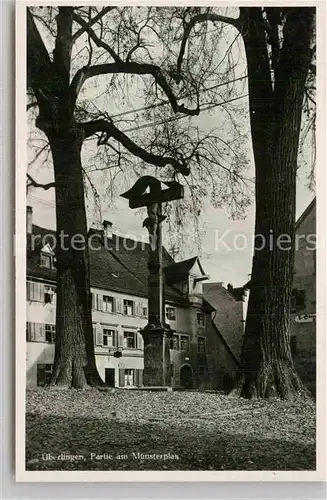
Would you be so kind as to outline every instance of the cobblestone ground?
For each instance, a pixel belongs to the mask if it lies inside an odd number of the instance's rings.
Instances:
[[[81,391],[38,388],[26,392],[26,470],[315,470],[315,405],[310,402],[287,403],[277,399],[269,401],[252,401],[241,399],[232,399],[217,393],[195,392],[154,392],[117,390],[113,393],[89,389]]]

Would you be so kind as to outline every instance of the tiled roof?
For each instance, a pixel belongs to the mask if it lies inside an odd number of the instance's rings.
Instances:
[[[148,287],[147,283],[148,271],[148,255],[149,243],[139,242],[114,235],[111,241],[103,239],[103,233],[91,230],[90,234],[98,233],[92,240],[94,249],[90,249],[90,270],[91,286],[98,288],[144,297],[148,297]],[[31,251],[31,235],[28,235],[27,246],[27,271],[28,275],[45,279],[56,280],[56,270],[40,267],[40,249],[48,242],[53,248],[53,237],[57,235],[55,231],[33,225],[33,235],[39,234],[41,238],[37,240],[36,248]],[[166,285],[165,296],[166,300],[182,305],[189,306],[189,300],[177,289]],[[171,268],[175,262],[163,247],[163,264]],[[184,267],[184,261],[178,264]]]
[[[194,265],[198,257],[194,257],[180,262],[173,262],[165,267],[164,271],[167,283],[173,284],[179,282],[187,277],[189,272]]]
[[[228,292],[232,295],[236,302],[237,301],[244,301],[245,295],[245,291],[247,287],[247,285],[242,286],[244,287],[239,287],[235,288],[230,284],[228,284],[227,287]]]
[[[313,199],[301,215],[296,222],[295,227],[297,230],[300,225],[306,218],[309,214],[316,204],[316,197],[313,198]]]

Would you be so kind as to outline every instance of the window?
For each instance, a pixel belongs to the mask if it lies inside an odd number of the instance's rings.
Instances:
[[[134,305],[133,301],[128,300],[124,300],[123,303],[123,313],[126,315],[133,315],[134,309]]]
[[[197,337],[197,349],[198,353],[205,353],[206,349],[205,341],[206,341],[205,337]]]
[[[291,336],[290,339],[290,346],[292,355],[295,355],[297,351],[297,337],[295,336]]]
[[[126,348],[136,348],[136,343],[135,332],[132,332],[124,331],[123,347]]]
[[[103,310],[104,312],[113,313],[114,311],[114,298],[110,296],[105,296],[104,294],[103,299]]]
[[[55,287],[49,286],[44,286],[44,302],[47,303],[54,303],[55,297],[55,291],[56,291]]]
[[[176,320],[176,317],[175,308],[171,307],[166,307],[166,318],[169,320],[174,320],[172,321]]]
[[[179,336],[174,334],[170,340],[170,349],[175,350],[179,350]]]
[[[40,263],[41,267],[45,267],[51,269],[52,267],[52,256],[41,253],[41,261]]]
[[[147,306],[143,304],[141,310],[142,317],[147,317],[148,315],[148,310]]]
[[[54,343],[55,341],[55,325],[47,324],[45,324],[45,341],[50,343]]]
[[[291,308],[293,312],[298,310],[301,309],[305,308],[305,292],[304,290],[300,290],[296,288],[292,290],[291,303]]]
[[[134,386],[135,384],[135,370],[133,369],[125,369],[125,376],[124,385],[127,386]]]
[[[180,338],[180,350],[187,351],[189,351],[189,336],[187,335],[181,335]]]
[[[33,301],[44,302],[44,285],[43,283],[28,281],[26,284],[27,288],[26,292],[27,294],[27,300]]]
[[[205,317],[203,313],[197,313],[197,324],[200,326],[204,326],[205,324]]]
[[[45,324],[41,323],[27,322],[26,325],[26,333],[27,341],[30,342],[46,342],[45,328]],[[53,326],[55,325],[50,325]]]
[[[115,346],[115,330],[105,329],[103,329],[102,345],[106,347],[111,347]]]
[[[201,377],[205,375],[205,366],[199,366],[198,369],[198,373],[200,377]]]
[[[188,283],[183,283],[182,288],[182,292],[183,294],[187,294],[188,292]]]
[[[37,385],[40,386],[44,386],[48,384],[51,380],[52,373],[53,369],[53,365],[51,364],[38,364],[37,367]]]

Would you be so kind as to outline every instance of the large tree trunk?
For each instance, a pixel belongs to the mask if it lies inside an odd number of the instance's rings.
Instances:
[[[98,373],[95,360],[91,308],[89,261],[87,238],[87,229],[81,158],[81,150],[84,137],[74,119],[74,110],[75,100],[70,88],[70,75],[72,39],[73,7],[59,7],[56,18],[57,30],[52,63],[31,15],[28,10],[28,70],[29,84],[33,89],[39,105],[39,115],[35,124],[47,135],[51,149],[54,169],[56,202],[57,242],[56,251],[57,285],[56,334],[54,369],[51,384],[79,388],[89,385],[105,385]]]
[[[251,127],[256,173],[256,187],[255,250],[253,259],[249,302],[245,333],[241,357],[240,373],[235,392],[244,397],[267,397],[272,394],[289,399],[305,391],[295,371],[290,350],[290,303],[293,277],[296,177],[298,147],[305,82],[310,62],[310,42],[313,24],[313,8],[291,8],[284,31],[284,43],[274,81],[272,85],[264,31],[260,9],[249,9],[249,20],[243,35],[248,65]]]
[[[57,257],[57,301],[55,361],[51,385],[71,386],[77,388],[82,388],[88,385],[104,385],[97,371],[95,359],[91,309],[89,258],[87,239],[87,230],[81,160],[81,151],[82,141],[81,132],[74,126],[60,126],[49,138],[53,159],[56,187]]]

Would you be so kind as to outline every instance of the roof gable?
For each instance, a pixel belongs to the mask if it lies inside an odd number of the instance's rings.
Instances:
[[[42,253],[48,254],[52,256],[55,254],[55,253],[51,247],[49,243],[46,243],[41,250]]]
[[[189,259],[179,262],[175,262],[165,267],[164,271],[167,283],[171,284],[175,284],[187,279],[189,276],[191,274],[200,278],[207,278],[207,275],[205,274],[198,257],[196,256]]]
[[[316,205],[316,197],[313,198],[313,199],[307,207],[303,212],[296,222],[295,227],[297,230],[300,225],[301,225],[311,212],[314,208]]]

